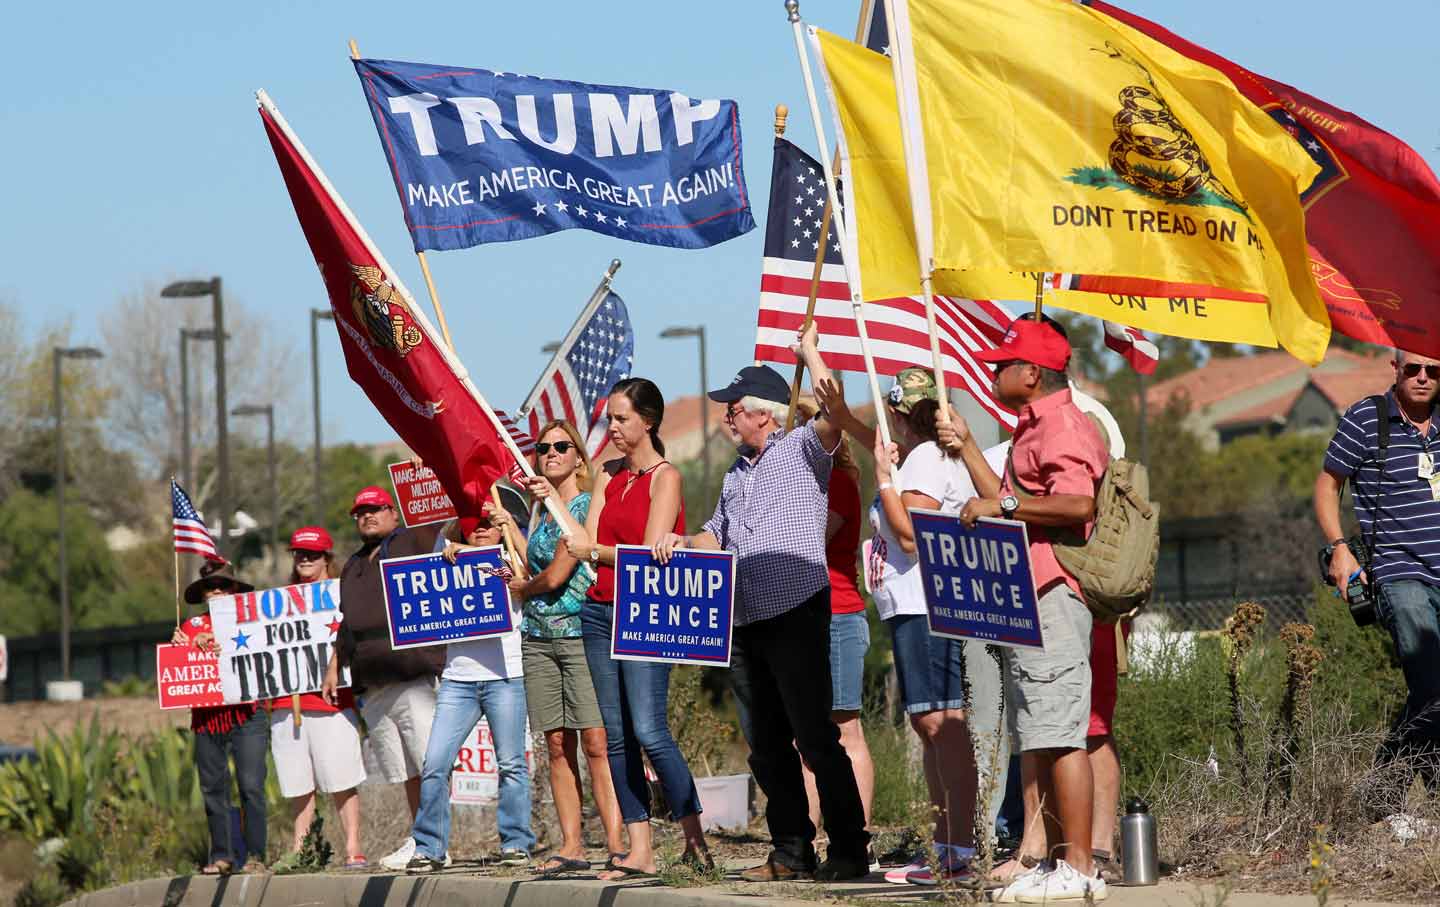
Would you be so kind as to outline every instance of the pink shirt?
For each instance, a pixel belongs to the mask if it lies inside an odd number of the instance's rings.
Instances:
[[[1071,392],[1067,389],[1052,393],[1025,406],[1018,415],[1010,454],[1016,479],[1025,490],[1035,496],[1069,494],[1093,497],[1109,461],[1106,445],[1092,422],[1072,401]],[[1079,583],[1059,565],[1046,529],[1027,525],[1032,572],[1038,595],[1057,581],[1063,581],[1079,594]],[[1008,471],[1002,478],[1002,494],[1013,492]],[[1085,523],[1084,532],[1088,536],[1093,523]]]

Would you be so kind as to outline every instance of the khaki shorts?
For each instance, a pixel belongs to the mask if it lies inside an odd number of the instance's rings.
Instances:
[[[368,732],[364,748],[366,773],[373,780],[396,784],[419,776],[423,767],[436,705],[436,680],[431,677],[369,688],[363,696],[361,710]]]
[[[526,695],[531,727],[541,731],[603,727],[603,722],[589,670],[582,638],[540,639],[526,636],[521,644]]]
[[[1010,649],[1006,661],[1006,691],[1010,704],[1010,728],[1020,751],[1085,748],[1090,717],[1091,671],[1089,662],[1092,628],[1091,612],[1078,594],[1063,583],[1055,583],[1039,598],[1038,609],[1045,645],[1044,651],[1021,648]]]
[[[353,710],[348,709],[335,713],[305,711],[297,728],[290,708],[275,708],[271,714],[271,747],[281,794],[287,798],[304,797],[316,790],[326,793],[346,791],[357,787],[366,780],[357,718]]]

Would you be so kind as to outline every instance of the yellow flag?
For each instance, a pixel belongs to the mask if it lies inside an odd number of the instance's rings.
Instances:
[[[811,29],[836,122],[842,165],[850,276],[865,301],[920,295],[921,290],[915,236],[891,65],[889,59],[833,34]],[[1239,299],[1187,291],[1185,295],[1144,295],[1151,290],[1083,291],[1070,285],[1090,281],[1062,276],[1048,284],[1044,302],[1149,331],[1203,340],[1275,347],[1277,343],[1264,296]],[[1034,296],[1035,274],[1011,270],[977,271],[939,270],[933,274],[935,292],[953,296],[1027,301]]]
[[[928,170],[936,269],[1034,270],[1113,275],[1226,287],[1267,296],[1276,337],[1298,358],[1314,364],[1323,357],[1330,321],[1309,270],[1300,192],[1311,183],[1318,167],[1275,121],[1239,93],[1228,77],[1072,0],[897,0],[897,36],[903,60],[914,69]]]

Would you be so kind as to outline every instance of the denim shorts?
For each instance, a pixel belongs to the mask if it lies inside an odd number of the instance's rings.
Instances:
[[[906,713],[911,715],[940,710],[964,708],[962,646],[961,641],[930,635],[927,614],[914,615],[898,615],[886,620],[892,636],[892,649],[902,698]]]
[[[832,711],[844,711],[857,712],[862,709],[862,695],[865,656],[870,644],[870,634],[866,613],[862,612],[832,615],[830,626],[830,662],[832,685]]]

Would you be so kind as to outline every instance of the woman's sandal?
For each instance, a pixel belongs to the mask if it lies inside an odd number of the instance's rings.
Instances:
[[[556,875],[571,872],[589,871],[591,867],[589,860],[569,858],[557,855],[549,858],[535,870],[541,875]]]
[[[618,871],[617,862],[625,860],[629,856],[628,852],[623,853],[610,853],[602,871]]]
[[[620,875],[600,879],[604,881],[627,881],[633,879],[652,878],[656,877],[656,873],[618,863],[614,863],[606,872],[616,873]]]
[[[202,875],[217,876],[226,876],[232,874],[235,870],[232,862],[228,860],[221,859],[208,864],[201,868],[200,872]]]

